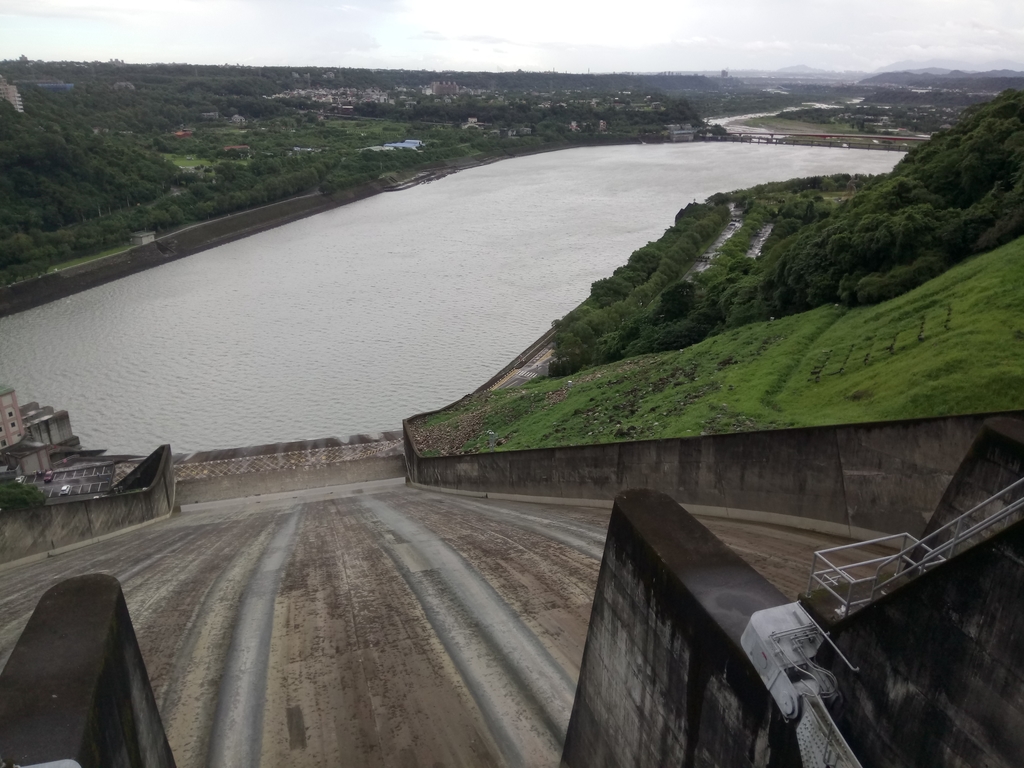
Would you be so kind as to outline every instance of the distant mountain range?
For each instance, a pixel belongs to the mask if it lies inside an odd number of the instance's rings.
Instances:
[[[974,63],[944,59],[933,59],[923,61],[907,60],[898,62],[876,69],[874,73],[901,72],[909,72],[915,74],[923,74],[946,75],[954,71],[966,74],[979,74],[983,73],[988,76],[993,76],[993,72],[1004,71],[1011,71],[1015,77],[1024,71],[1024,63],[1005,60],[991,60],[980,63]]]
[[[733,70],[730,75],[741,78],[788,78],[812,80],[858,81],[908,85],[919,83],[937,86],[937,81],[971,80],[972,84],[1003,79],[1019,80],[1024,77],[1024,64],[1007,61],[989,61],[984,68],[946,60],[926,61],[902,61],[880,68],[874,72],[826,70],[802,64],[789,66],[774,70]],[[1012,84],[1007,83],[1006,87],[1019,87],[1016,83]],[[715,71],[701,74],[716,76]],[[930,77],[934,82],[926,82]]]

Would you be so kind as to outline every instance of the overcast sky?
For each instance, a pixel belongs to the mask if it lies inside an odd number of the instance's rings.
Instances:
[[[1024,0],[797,0],[635,0],[612,4],[558,0],[340,0],[0,0],[0,60],[26,54],[30,59],[157,61],[478,70],[643,71],[777,68],[801,64],[827,69],[873,70],[896,61],[952,60],[982,68],[994,61],[1024,61]]]

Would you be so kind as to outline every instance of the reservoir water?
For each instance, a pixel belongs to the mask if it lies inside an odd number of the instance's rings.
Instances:
[[[575,149],[515,159],[464,171],[432,183],[371,198],[190,257],[0,320],[0,381],[16,388],[21,403],[36,401],[69,411],[74,429],[86,446],[141,454],[166,441],[177,452],[394,429],[405,416],[444,405],[473,390],[587,296],[591,282],[608,275],[638,247],[661,236],[681,206],[712,194],[772,180],[837,172],[878,173],[890,170],[902,155],[891,152],[704,143]]]

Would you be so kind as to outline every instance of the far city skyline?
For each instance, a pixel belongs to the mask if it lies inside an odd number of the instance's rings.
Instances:
[[[265,0],[182,0],[174,4],[141,4],[133,0],[0,0],[0,57],[57,60],[123,60],[137,63],[174,61],[207,64],[293,65],[465,70],[652,71],[776,69],[799,64],[827,70],[873,71],[898,61],[937,63],[980,69],[1021,62],[1024,57],[1024,4],[1011,0],[906,0],[900,3],[866,0],[854,6],[829,0],[782,0],[769,4],[747,0],[731,2],[647,0],[607,11],[577,2],[522,0],[513,5],[480,4],[463,0],[295,0],[287,4]]]

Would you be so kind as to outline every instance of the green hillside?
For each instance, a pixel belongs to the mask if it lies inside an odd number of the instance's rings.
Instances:
[[[970,259],[903,296],[873,306],[850,309],[831,305],[772,321],[750,324],[721,334],[681,351],[635,357],[560,379],[540,379],[524,387],[475,396],[440,414],[412,422],[419,446],[430,454],[486,451],[486,430],[493,430],[499,438],[498,450],[507,450],[916,417],[1024,408],[1024,237],[994,251]]]

